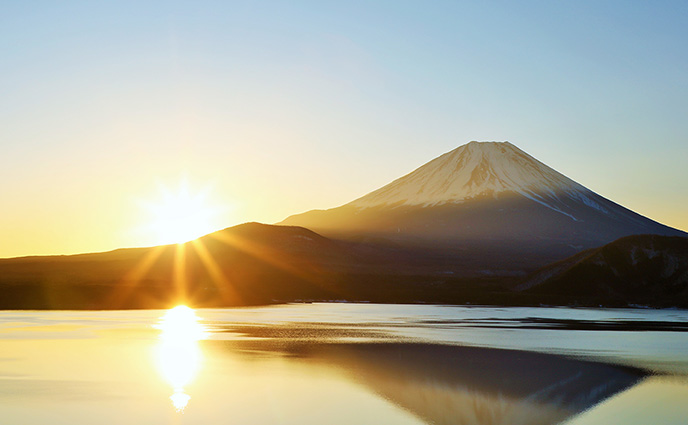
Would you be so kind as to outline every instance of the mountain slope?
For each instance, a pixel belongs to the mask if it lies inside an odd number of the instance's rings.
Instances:
[[[623,238],[599,248],[583,252],[571,258],[544,268],[530,275],[518,288],[524,293],[550,303],[578,303],[588,305],[618,305],[623,306],[635,304],[662,307],[675,306],[688,307],[688,238],[651,235],[636,235]]]
[[[602,197],[540,162],[508,142],[471,142],[432,160],[414,171],[377,190],[338,208],[312,211],[289,217],[280,224],[305,226],[330,237],[353,238],[379,237],[400,241],[434,245],[438,243],[471,246],[504,246],[510,244],[538,251],[543,255],[541,265],[587,248],[596,247],[627,235],[642,234],[686,235],[681,232],[648,219]]]
[[[480,196],[501,194],[505,192],[514,192],[567,216],[566,205],[561,204],[562,196],[566,196],[600,210],[605,210],[604,206],[598,204],[594,193],[538,161],[508,142],[501,143],[491,142],[470,142],[429,162],[411,173],[377,190],[348,204],[360,208],[382,206],[416,205],[429,206],[451,203],[460,203]]]
[[[388,302],[461,302],[466,295],[484,291],[486,285],[503,285],[492,276],[469,278],[466,274],[481,274],[474,269],[486,266],[471,255],[457,262],[456,252],[442,252],[329,239],[305,228],[247,223],[219,231],[184,244],[119,250],[109,252],[64,256],[44,256],[0,259],[0,309],[93,309],[166,308],[181,303],[199,307],[223,307],[309,300],[320,301],[337,300]]]
[[[0,308],[42,309],[46,308],[71,309],[165,308],[179,301],[197,306],[223,306],[271,303],[277,300],[316,299],[336,299],[340,297],[336,285],[340,273],[364,266],[372,260],[379,261],[379,257],[353,245],[327,239],[307,229],[247,223],[210,234],[185,244],[118,250],[109,252],[66,256],[28,257],[0,260]]]
[[[309,300],[316,301],[338,300],[392,303],[413,303],[529,305],[540,303],[568,305],[578,303],[588,304],[625,305],[629,302],[657,306],[688,305],[688,238],[649,236],[627,238],[599,250],[589,250],[544,269],[524,282],[513,271],[522,270],[531,253],[519,249],[517,259],[495,261],[496,249],[429,249],[332,240],[304,228],[249,223],[220,231],[188,243],[72,256],[30,257],[0,260],[0,309],[90,309],[167,308],[180,302],[197,307],[223,307]]]

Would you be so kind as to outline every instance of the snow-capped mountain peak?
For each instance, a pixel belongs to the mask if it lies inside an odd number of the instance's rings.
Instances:
[[[468,246],[499,248],[503,242],[509,246],[517,240],[520,248],[527,248],[546,256],[565,252],[572,253],[584,248],[599,246],[623,236],[638,234],[652,234],[686,236],[684,233],[648,219],[595,193],[535,159],[508,142],[471,142],[444,154],[385,186],[345,205],[327,210],[315,210],[288,217],[282,224],[303,226],[328,235],[348,238],[372,237],[412,243],[440,243],[459,244],[463,249]]]
[[[438,205],[446,203],[460,203],[466,200],[484,196],[498,197],[502,193],[509,192],[518,193],[546,206],[558,210],[555,204],[559,197],[563,194],[576,198],[594,208],[603,209],[591,198],[592,193],[584,187],[542,163],[508,142],[477,142],[473,141],[457,148],[429,162],[407,175],[400,178],[385,186],[348,204],[360,208],[383,206],[416,205]]]

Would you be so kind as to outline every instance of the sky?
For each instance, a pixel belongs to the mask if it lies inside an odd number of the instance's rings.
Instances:
[[[595,192],[652,219],[688,231],[688,2],[679,1],[367,1],[23,1],[0,1],[0,257],[104,251],[122,247],[146,246],[162,242],[154,227],[177,197],[205,205],[207,232],[253,220],[272,224],[296,213],[339,206],[372,191],[468,141],[508,141]]]

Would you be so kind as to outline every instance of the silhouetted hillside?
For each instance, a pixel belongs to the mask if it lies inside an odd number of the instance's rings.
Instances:
[[[177,302],[216,306],[261,304],[284,300],[303,299],[331,299],[336,296],[336,275],[356,264],[366,264],[365,251],[359,253],[354,245],[335,242],[303,228],[264,225],[256,223],[249,223],[223,230],[184,244],[132,249],[122,249],[110,252],[67,256],[29,257],[0,260],[0,282],[3,292],[0,308],[91,308],[95,309],[167,307]]]
[[[639,305],[661,307],[688,307],[688,238],[651,235],[638,235],[622,238],[597,249],[590,250],[544,268],[531,275],[518,287],[523,293],[545,302],[555,304],[571,304],[616,306]]]
[[[468,254],[429,249],[413,249],[371,242],[347,242],[328,239],[305,228],[248,223],[219,231],[188,243],[147,248],[123,249],[110,252],[65,256],[29,257],[0,260],[0,286],[3,292],[0,309],[86,309],[165,308],[180,302],[197,306],[236,306],[295,301],[337,300],[387,302],[463,302],[467,293],[473,294],[501,280],[492,276],[474,277],[482,272],[471,267],[475,256],[490,258],[479,252]],[[469,277],[463,274],[464,268],[468,270]]]
[[[490,248],[465,250],[407,247],[373,241],[342,241],[330,239],[304,228],[247,223],[217,232],[188,243],[72,256],[30,257],[0,260],[0,309],[91,309],[166,308],[179,303],[200,307],[240,306],[281,302],[338,300],[389,303],[416,303],[516,305],[558,304],[615,305],[639,304],[657,306],[687,305],[688,238],[651,236],[628,237],[598,249],[586,251],[542,269],[524,281],[516,272],[528,256],[525,250],[515,259],[511,269],[505,270],[490,264],[492,258]]]

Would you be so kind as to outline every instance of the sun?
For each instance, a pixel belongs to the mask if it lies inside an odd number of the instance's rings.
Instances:
[[[182,179],[178,187],[174,188],[161,184],[157,199],[142,203],[149,216],[147,228],[153,236],[155,244],[165,244],[184,243],[217,230],[222,227],[221,221],[228,209],[212,203],[210,198],[212,186],[208,185],[197,191],[193,192],[187,179]]]

